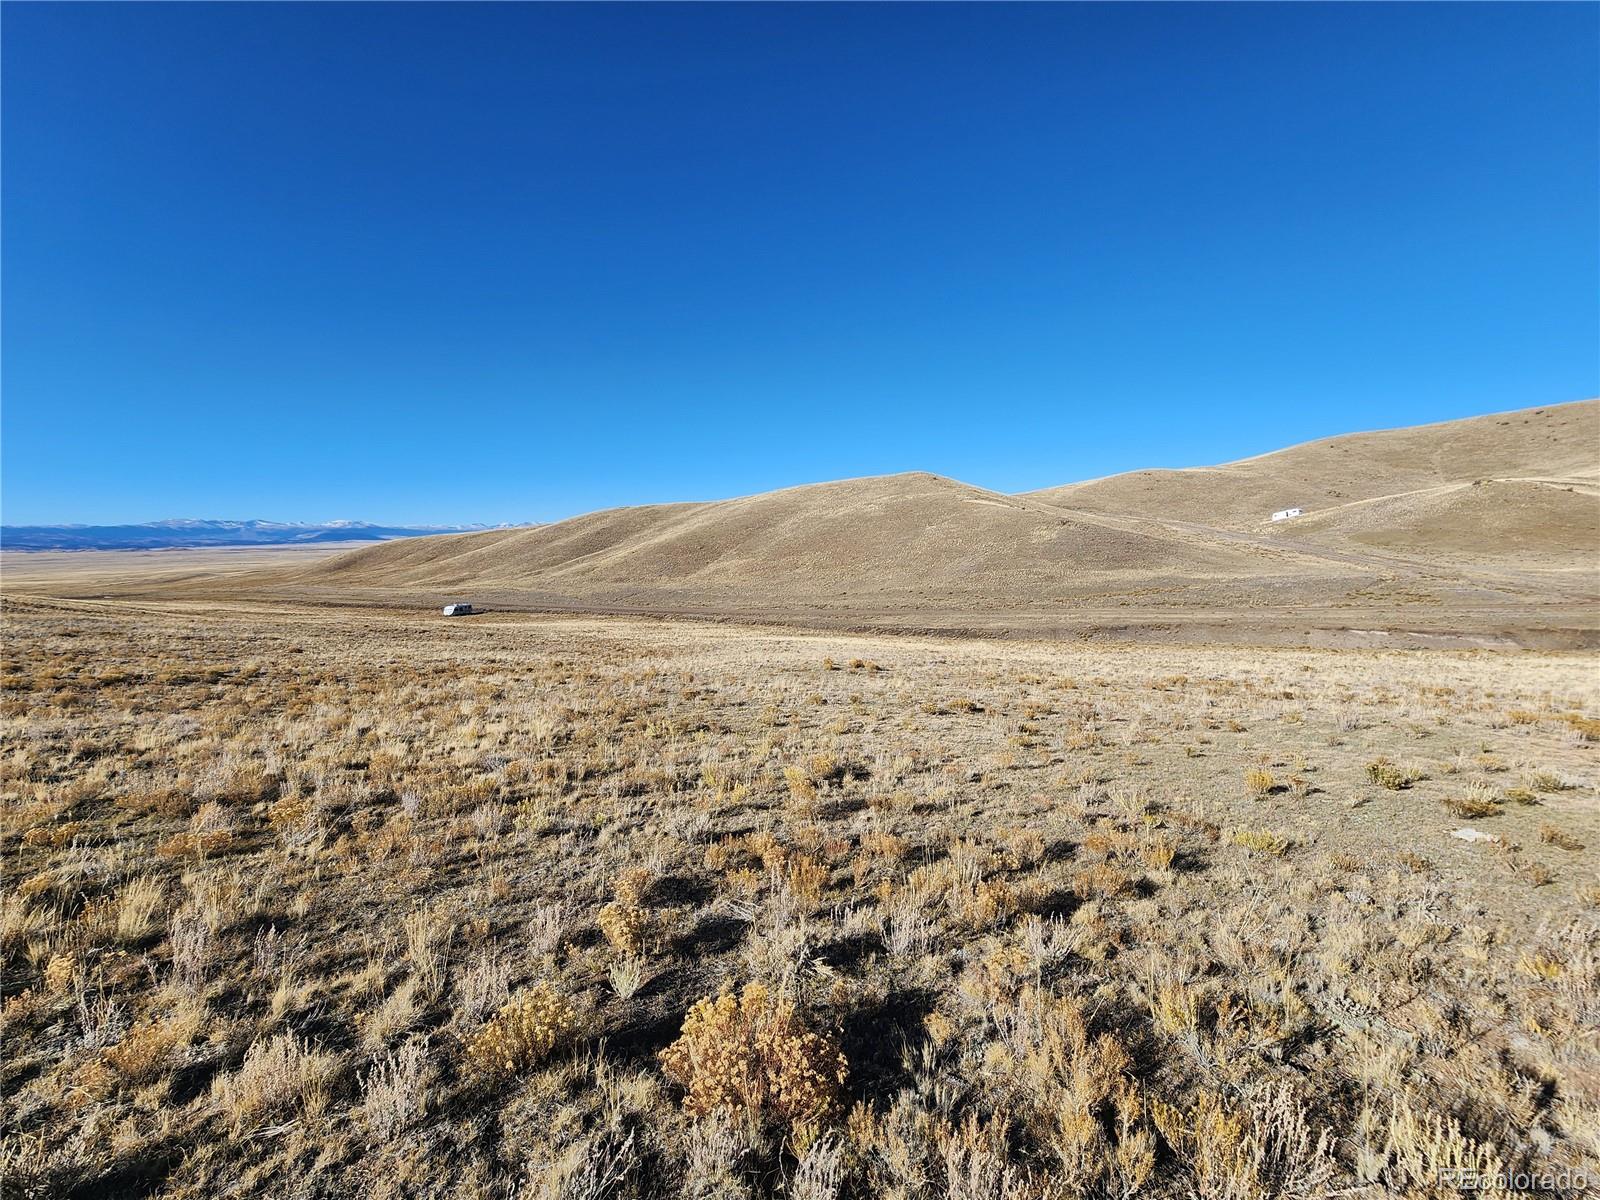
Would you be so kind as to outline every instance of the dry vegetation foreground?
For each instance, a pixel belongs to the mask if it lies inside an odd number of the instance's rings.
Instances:
[[[916,1197],[1455,1195],[1437,1172],[1590,1169],[1600,1156],[1599,698],[1593,657],[1529,653],[1110,648],[781,633],[701,625],[497,615],[463,621],[370,612],[36,600],[7,603],[3,772],[4,1187],[16,1195]]]

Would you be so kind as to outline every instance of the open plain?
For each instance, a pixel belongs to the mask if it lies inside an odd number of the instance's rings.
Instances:
[[[500,612],[452,622],[428,612],[242,600],[80,598],[106,581],[44,570],[5,598],[4,871],[4,1175],[11,1195],[933,1197],[1455,1195],[1439,1171],[1591,1171],[1600,1153],[1599,693],[1591,656],[1572,652],[1123,645],[852,634],[677,621]]]

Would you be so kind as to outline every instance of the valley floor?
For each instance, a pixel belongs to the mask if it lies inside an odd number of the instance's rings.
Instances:
[[[1440,1170],[1570,1172],[1600,1158],[1600,685],[1592,655],[1533,651],[1133,647],[834,633],[621,618],[494,613],[475,618],[264,602],[9,596],[5,603],[3,816],[4,1179],[32,1195],[914,1197],[1455,1195]]]

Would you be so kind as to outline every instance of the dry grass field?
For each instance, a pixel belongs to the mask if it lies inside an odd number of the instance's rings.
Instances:
[[[271,603],[63,599],[10,594],[5,610],[3,779],[4,1184],[7,1195],[951,1198],[1457,1195],[1441,1172],[1590,1169],[1600,1157],[1600,688],[1591,654],[1088,646],[804,632],[613,618],[496,614],[470,619]]]

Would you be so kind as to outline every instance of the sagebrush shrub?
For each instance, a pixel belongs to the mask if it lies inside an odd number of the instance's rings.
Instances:
[[[427,1107],[429,1078],[426,1039],[413,1037],[394,1053],[375,1063],[363,1082],[362,1112],[367,1127],[380,1142],[390,1141],[425,1114]]]
[[[789,1127],[822,1121],[836,1115],[849,1066],[834,1040],[806,1028],[791,1002],[774,998],[763,985],[750,983],[738,994],[730,992],[697,1002],[685,1017],[680,1038],[660,1055],[665,1073],[685,1088],[684,1107],[694,1117],[719,1111],[752,1113]]]

